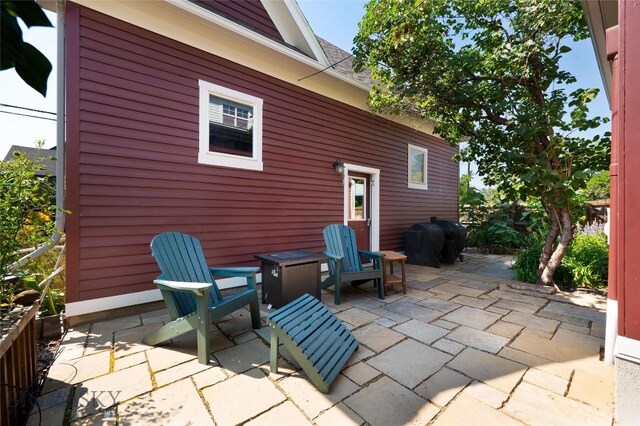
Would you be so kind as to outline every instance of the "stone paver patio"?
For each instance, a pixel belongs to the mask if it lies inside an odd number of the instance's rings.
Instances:
[[[599,360],[603,340],[605,299],[594,295],[545,295],[514,290],[509,287],[508,256],[465,255],[465,261],[437,269],[408,265],[408,294],[390,291],[384,302],[376,298],[375,288],[343,286],[343,304],[333,305],[333,293],[323,293],[323,300],[351,330],[362,344],[325,396],[314,388],[284,349],[278,375],[269,374],[269,328],[252,331],[248,311],[240,311],[215,326],[212,334],[213,362],[208,367],[197,363],[195,335],[187,335],[161,348],[143,345],[140,338],[169,319],[164,309],[75,327],[67,332],[39,399],[40,414],[34,408],[29,424],[37,425],[42,415],[42,425],[84,424],[259,425],[405,425],[519,425],[611,425],[613,421],[613,369]]]

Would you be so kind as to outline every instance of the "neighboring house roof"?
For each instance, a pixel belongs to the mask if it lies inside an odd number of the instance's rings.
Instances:
[[[353,69],[354,56],[348,52],[334,45],[320,37],[316,36],[329,61],[333,68],[342,74],[369,86],[374,86],[374,81],[371,75],[371,71],[366,68],[357,73]]]
[[[4,159],[4,161],[12,160],[14,152],[20,152],[24,154],[35,163],[43,165],[43,169],[35,173],[38,176],[55,176],[56,164],[55,153],[56,155],[56,148],[47,149],[33,148],[13,145],[9,150]]]
[[[606,198],[608,199],[593,200],[585,201],[585,203],[594,207],[609,207],[610,205],[610,198]]]

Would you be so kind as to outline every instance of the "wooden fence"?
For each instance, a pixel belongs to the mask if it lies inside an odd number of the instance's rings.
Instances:
[[[35,317],[40,305],[37,301],[33,305],[12,311],[0,324],[0,426],[18,425],[23,424],[29,414],[32,403],[32,397],[37,388],[38,367],[37,360],[37,338]]]

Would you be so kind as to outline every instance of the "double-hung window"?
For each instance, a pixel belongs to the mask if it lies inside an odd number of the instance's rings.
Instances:
[[[408,144],[408,187],[414,189],[421,189],[426,190],[428,189],[427,178],[427,166],[428,152],[426,148]]]
[[[255,170],[263,170],[262,155],[262,99],[240,92],[200,80],[199,85],[200,90],[199,143],[198,163]]]

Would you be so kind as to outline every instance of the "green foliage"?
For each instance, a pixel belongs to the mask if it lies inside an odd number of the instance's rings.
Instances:
[[[523,240],[522,235],[513,228],[511,224],[505,221],[488,221],[483,223],[477,228],[470,232],[468,240],[470,245],[488,248],[495,252],[498,252],[519,247]]]
[[[536,272],[538,268],[540,257],[543,245],[543,240],[536,239],[530,243],[527,247],[518,252],[514,260],[512,267],[515,272],[515,279],[521,281],[535,283],[537,278],[536,276]]]
[[[0,210],[3,214],[0,219],[0,304],[11,305],[12,299],[17,286],[25,284],[19,281],[6,281],[2,278],[11,274],[10,265],[19,259],[22,255],[18,250],[29,247],[35,247],[48,240],[54,230],[54,223],[51,216],[55,213],[56,208],[51,202],[54,190],[48,179],[37,178],[36,173],[43,166],[37,165],[22,153],[16,152],[10,161],[0,161]],[[15,275],[27,275],[22,270]]]
[[[608,276],[608,246],[606,236],[601,231],[591,232],[584,228],[577,233],[573,243],[569,250],[562,260],[560,267],[555,271],[554,280],[560,285],[571,287],[585,287],[599,289],[606,288]],[[516,279],[529,282],[535,283],[540,254],[543,243],[543,239],[537,239],[524,249],[518,252],[512,267],[515,271]]]
[[[502,206],[489,202],[483,193],[470,185],[470,178],[469,174],[462,174],[460,181],[460,209],[468,232],[467,241],[468,245],[488,249],[494,252],[502,252],[519,247],[523,240],[523,236],[513,228],[513,224]]]
[[[35,26],[52,27],[51,23],[38,4],[33,0],[2,0],[0,4],[1,19],[0,23],[1,33],[0,64],[0,71],[14,68],[21,79],[44,96],[46,96],[47,88],[47,82],[52,66],[48,59],[34,46],[24,41],[22,31],[18,22],[18,17],[29,28]]]
[[[356,66],[369,66],[377,83],[369,96],[373,109],[398,113],[406,112],[437,120],[436,132],[453,145],[457,145],[462,138],[468,138],[467,146],[459,152],[461,161],[477,161],[479,173],[488,185],[495,186],[513,199],[535,196],[553,204],[566,204],[578,189],[584,186],[591,170],[602,170],[608,162],[609,138],[575,136],[572,132],[596,128],[608,119],[588,116],[588,105],[598,93],[597,89],[578,89],[568,94],[565,86],[576,82],[575,77],[560,68],[560,59],[571,50],[566,44],[567,40],[579,40],[589,37],[579,1],[547,0],[524,2],[516,0],[433,0],[421,2],[374,0],[368,4],[355,41]]]
[[[370,93],[369,102],[372,110],[436,120],[435,132],[452,145],[467,140],[457,157],[460,161],[475,161],[485,184],[496,187],[508,200],[525,200],[532,197],[540,201],[547,221],[554,219],[564,224],[574,222],[573,200],[594,171],[606,169],[609,162],[609,135],[585,137],[583,132],[600,127],[608,118],[590,117],[589,106],[599,91],[593,88],[568,89],[577,79],[561,67],[561,59],[571,50],[567,43],[588,38],[588,31],[579,0],[440,0],[418,1],[370,0],[355,40],[356,67],[370,67],[376,84]],[[571,239],[571,228],[564,226],[561,238],[568,244]],[[547,284],[554,271],[548,270],[543,279]]]
[[[610,177],[608,171],[603,171],[596,174],[588,180],[586,184],[586,188],[581,192],[586,200],[597,200],[606,199],[610,197]]]
[[[580,232],[576,236],[574,242],[563,260],[563,265],[566,265],[571,271],[572,284],[581,287],[602,288],[606,287],[608,276],[608,255],[609,251],[606,236],[603,232],[589,233]]]

